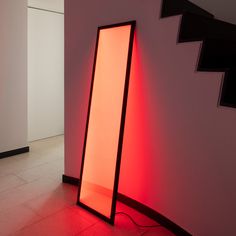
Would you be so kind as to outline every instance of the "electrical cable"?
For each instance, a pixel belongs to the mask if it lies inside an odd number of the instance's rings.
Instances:
[[[150,228],[159,227],[163,227],[160,225],[141,225],[136,222],[130,215],[124,212],[117,212],[114,214],[121,214],[127,216],[132,222],[132,223],[138,227],[143,228]]]

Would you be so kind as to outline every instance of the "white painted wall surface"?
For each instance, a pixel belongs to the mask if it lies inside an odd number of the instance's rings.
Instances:
[[[41,10],[28,8],[28,140],[30,141],[44,138],[52,136],[59,135],[64,133],[64,15]]]
[[[0,3],[0,152],[7,151],[27,146],[27,1],[25,0],[18,1],[12,0],[1,0]]]
[[[28,6],[39,8],[55,11],[64,13],[62,12],[64,12],[64,0],[28,0]]]
[[[236,162],[235,154],[236,150],[236,109],[217,106],[222,76],[221,73],[196,72],[196,65],[200,46],[199,42],[192,43],[176,44],[180,17],[169,17],[165,19],[159,19],[161,0],[122,0],[118,1],[102,0],[97,1],[91,0],[84,1],[72,0],[65,0],[65,7],[65,118],[65,175],[79,178],[91,77],[97,26],[132,20],[137,20],[136,38],[135,42],[126,121],[119,188],[120,192],[158,211],[194,235],[201,236],[209,236],[236,235],[235,221],[236,217],[236,174],[235,170]]]
[[[206,10],[210,12],[217,18],[231,23],[236,24],[236,1],[234,0],[223,0],[225,1],[219,0],[189,0],[192,2],[196,4]]]

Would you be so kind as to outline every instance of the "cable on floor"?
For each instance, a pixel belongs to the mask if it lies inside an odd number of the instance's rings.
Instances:
[[[159,227],[163,227],[160,225],[141,225],[136,222],[130,215],[124,212],[117,212],[114,214],[121,214],[127,216],[132,222],[132,223],[138,227],[143,228],[150,228]]]

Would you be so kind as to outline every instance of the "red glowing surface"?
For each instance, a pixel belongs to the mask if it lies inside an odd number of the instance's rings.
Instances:
[[[127,69],[127,62],[129,54],[132,26],[130,23],[125,25],[108,28],[101,28],[99,31],[99,37],[97,47],[96,64],[95,68],[92,94],[89,117],[83,167],[79,197],[79,202],[94,210],[104,216],[110,218],[112,214],[112,209],[114,185],[114,181],[116,173],[117,156],[120,133],[122,111]]]

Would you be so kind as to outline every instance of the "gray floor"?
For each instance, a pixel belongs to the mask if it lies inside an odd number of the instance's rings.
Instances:
[[[142,235],[149,236],[153,235],[166,236],[172,236],[174,235],[162,227],[148,228],[142,228],[135,226],[127,216],[123,215],[116,215],[115,226],[111,226],[79,207],[75,205],[77,193],[77,187],[61,183],[61,177],[64,172],[63,167],[64,163],[63,136],[58,136],[51,138],[37,141],[30,143],[30,152],[28,153],[0,160],[0,236],[10,235],[29,236],[60,236],[69,235],[96,236],[117,235],[121,236],[138,235]],[[156,225],[157,223],[126,206],[118,202],[116,210],[128,213],[138,223],[144,225]]]

